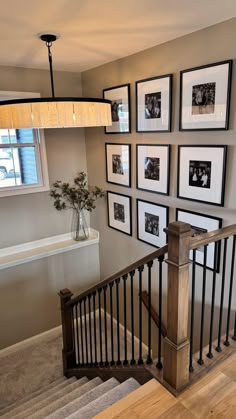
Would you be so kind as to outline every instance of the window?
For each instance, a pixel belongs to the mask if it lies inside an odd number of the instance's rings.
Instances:
[[[0,197],[5,196],[45,191],[49,189],[48,174],[47,170],[45,146],[44,135],[42,130],[34,129],[0,129]]]

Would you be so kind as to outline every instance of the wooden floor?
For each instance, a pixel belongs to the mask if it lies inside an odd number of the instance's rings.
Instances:
[[[128,419],[140,418],[151,419],[159,418],[174,419],[190,419],[199,418],[204,419],[213,418],[222,419],[220,418],[236,419],[236,355],[233,356],[203,378],[193,385],[179,396],[175,397],[164,388],[160,383],[153,379],[126,397],[95,417],[97,419],[113,419],[117,418]]]

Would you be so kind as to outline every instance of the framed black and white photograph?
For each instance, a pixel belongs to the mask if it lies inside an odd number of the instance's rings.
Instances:
[[[129,144],[105,143],[106,161],[106,179],[108,183],[118,184],[127,187],[131,187],[131,145]]]
[[[137,236],[138,240],[142,241],[156,247],[161,247],[165,245],[167,240],[166,234],[163,229],[168,226],[169,218],[169,207],[165,206],[138,199],[137,200]]]
[[[172,75],[167,75],[136,81],[136,132],[167,132],[171,131],[171,112],[172,90]]]
[[[181,71],[180,76],[180,113],[179,130],[227,130],[229,126],[230,93],[231,87],[232,60],[221,62]]]
[[[107,191],[108,218],[108,226],[112,228],[120,231],[128,235],[132,236],[132,206],[131,197],[122,194],[114,193],[116,192]]]
[[[168,195],[169,193],[169,183],[170,161],[170,145],[160,145],[140,144],[136,144],[136,166],[137,188],[138,189],[144,190],[161,194]]]
[[[125,84],[123,85],[117,86],[107,89],[103,89],[103,98],[111,101],[112,125],[105,127],[105,134],[119,134],[126,133],[126,134],[131,132],[131,125],[130,102],[130,84]]]
[[[222,228],[222,219],[220,218],[202,214],[196,212],[188,211],[180,209],[176,209],[176,220],[185,222],[191,225],[191,227],[194,231],[193,236],[195,236]],[[207,256],[206,261],[207,259],[206,267],[212,270],[214,269],[215,256],[217,257],[216,266],[218,272],[219,272],[220,262],[220,246],[218,250],[218,255],[215,255],[215,243],[211,243],[207,245]],[[204,262],[204,245],[196,250],[196,263],[203,266]],[[192,259],[193,255],[193,251],[190,252],[190,258]]]
[[[192,145],[194,146],[180,145],[178,148],[178,180],[177,197],[186,199],[220,206],[224,205],[225,182],[226,168],[226,162],[227,146],[216,146],[210,145],[204,146]]]

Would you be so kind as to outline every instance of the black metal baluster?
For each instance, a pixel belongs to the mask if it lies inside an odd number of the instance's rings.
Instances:
[[[135,270],[134,270],[130,272],[130,279],[131,297],[131,350],[132,354],[130,364],[133,365],[137,362],[135,361],[134,346],[134,298],[133,281],[135,273]]]
[[[100,366],[103,366],[103,362],[102,345],[102,327],[101,310],[101,295],[102,289],[98,289],[98,296],[99,312],[99,325],[100,347]]]
[[[229,341],[229,337],[230,319],[231,310],[232,296],[233,287],[234,273],[235,255],[235,247],[236,241],[236,237],[234,234],[233,241],[232,251],[231,266],[230,284],[229,291],[228,310],[227,316],[226,335],[226,339],[224,343],[225,346],[229,346],[230,345]]]
[[[120,329],[119,312],[119,303],[120,305],[119,298],[119,290],[120,278],[119,278],[115,280],[116,284],[116,302],[117,320],[117,360],[116,364],[119,365],[121,364],[120,355]]]
[[[162,369],[163,366],[161,360],[161,349],[162,323],[162,270],[164,258],[164,255],[162,255],[158,258],[159,264],[159,303],[158,301],[159,309],[159,319],[158,338],[158,360],[156,366],[158,369]]]
[[[234,329],[234,335],[232,337],[233,340],[236,341],[236,314],[235,312],[235,316]]]
[[[88,347],[87,330],[87,326],[86,309],[86,301],[87,297],[84,297],[84,322],[85,338],[85,347],[86,353],[85,351],[86,355],[86,365],[88,365],[89,364],[88,359]]]
[[[152,363],[151,352],[151,337],[152,339],[151,332],[151,269],[153,265],[153,261],[151,261],[147,263],[148,269],[148,354],[146,363],[148,364]]]
[[[95,358],[94,366],[96,366],[98,365],[97,358],[97,340],[96,323],[96,292],[97,291],[93,292],[93,304],[94,320],[94,360]]]
[[[80,348],[79,335],[78,318],[78,302],[75,306],[76,323],[76,327],[77,343],[77,347],[78,361],[78,365],[80,365]]]
[[[93,360],[92,347],[92,334],[91,317],[91,295],[92,294],[88,295],[88,299],[89,315],[89,337],[90,343],[89,341],[90,349],[90,361],[91,365],[93,364]]]
[[[139,365],[143,364],[142,353],[142,273],[144,269],[144,267],[143,265],[138,268],[139,276],[139,356],[138,363]]]
[[[74,306],[75,305],[71,306],[71,310],[72,322],[72,334],[73,344],[73,348],[74,354],[76,349],[75,338],[75,321],[74,316],[75,318],[74,313]]]
[[[76,320],[76,306],[74,303],[72,307],[71,306],[72,318],[72,324],[73,332],[72,330],[73,336],[73,349],[75,356],[75,361],[76,365],[78,363],[77,354],[77,337]]]
[[[192,271],[192,286],[191,305],[191,318],[190,323],[191,321],[190,328],[190,356],[189,371],[192,372],[194,371],[193,364],[193,342],[194,328],[195,300],[195,282],[196,264],[195,266],[196,260],[196,249],[194,249],[193,252]]]
[[[110,293],[110,319],[111,337],[111,360],[110,365],[113,366],[115,364],[114,359],[114,344],[113,327],[113,292],[112,294],[113,286],[114,282],[110,282],[112,283],[109,283]]]
[[[108,358],[108,350],[107,333],[107,311],[106,296],[107,286],[106,284],[103,288],[104,302],[104,325],[105,347],[105,366],[107,366],[109,365]]]
[[[204,326],[205,306],[205,302],[206,282],[206,275],[207,255],[207,245],[205,245],[204,248],[204,254],[203,271],[203,275],[202,294],[202,298],[201,317],[200,336],[200,340],[199,357],[198,364],[203,366],[204,362],[202,357],[203,353],[203,344],[204,330]]]
[[[227,249],[227,244],[228,238],[225,238],[224,241],[224,247],[223,262],[222,279],[221,296],[220,309],[219,320],[218,339],[218,343],[216,349],[217,352],[221,352],[222,351],[221,346],[221,336],[222,326],[223,308],[224,297],[225,279],[226,267]]]
[[[127,365],[128,364],[127,355],[127,309],[126,292],[126,283],[128,276],[128,274],[124,274],[122,278],[123,278],[123,287],[124,305],[124,358],[123,365]]]
[[[81,341],[81,354],[82,364],[80,365],[84,366],[84,352],[83,335],[83,327],[82,310],[82,301],[83,300],[79,301],[80,317],[80,325]]]
[[[214,320],[215,297],[216,279],[217,267],[218,263],[219,251],[219,246],[220,242],[216,242],[215,244],[214,255],[214,266],[213,275],[212,290],[211,309],[210,325],[209,340],[209,350],[207,354],[207,356],[209,359],[213,358],[212,347],[213,332]]]

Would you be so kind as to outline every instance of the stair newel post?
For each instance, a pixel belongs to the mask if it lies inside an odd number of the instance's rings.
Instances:
[[[69,289],[62,289],[59,293],[61,304],[61,311],[62,327],[63,347],[62,351],[63,361],[63,367],[64,375],[66,375],[69,368],[73,368],[75,365],[75,351],[74,347],[73,328],[73,307],[66,304],[70,301],[73,294]]]
[[[188,338],[188,324],[189,302],[189,269],[190,263],[189,259],[191,230],[191,225],[178,221],[170,224],[166,231],[168,238],[168,258],[166,261],[168,265],[168,286],[167,309],[167,335],[164,341],[164,359],[163,376],[165,381],[178,391],[189,383],[189,352],[190,346]]]

